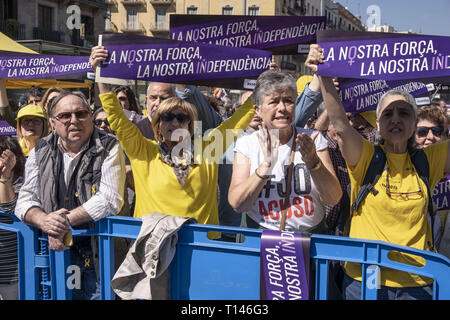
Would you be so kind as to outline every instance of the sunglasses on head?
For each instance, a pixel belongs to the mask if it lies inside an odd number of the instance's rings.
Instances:
[[[417,136],[421,137],[425,137],[428,135],[429,131],[430,130],[431,130],[434,136],[441,136],[443,132],[443,128],[438,126],[434,127],[418,127],[416,131]]]
[[[190,120],[189,115],[182,113],[174,114],[176,113],[169,112],[165,112],[160,115],[161,120],[167,122],[169,122],[176,118],[179,123],[184,123]]]
[[[95,121],[94,119],[94,124],[97,126],[101,126],[103,122],[104,124],[105,122],[105,125],[109,126],[109,123],[107,119],[96,119]]]

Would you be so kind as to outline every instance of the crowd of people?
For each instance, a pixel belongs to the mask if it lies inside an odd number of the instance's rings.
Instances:
[[[53,87],[46,90],[33,87],[24,97],[23,106],[14,111],[14,102],[8,99],[5,80],[0,80],[0,117],[16,128],[17,136],[0,136],[0,209],[37,228],[48,237],[50,248],[58,251],[70,248],[72,264],[80,265],[82,275],[81,287],[73,290],[73,299],[98,299],[98,245],[93,237],[71,237],[70,228],[90,228],[95,221],[111,215],[120,215],[142,218],[153,213],[195,219],[197,223],[327,234],[377,240],[443,253],[449,257],[450,226],[448,211],[434,212],[430,199],[436,184],[450,172],[449,138],[449,107],[444,99],[419,108],[410,94],[400,91],[389,91],[381,97],[376,110],[356,114],[346,113],[338,96],[339,84],[335,79],[317,76],[317,67],[324,59],[320,46],[312,44],[306,63],[313,74],[312,80],[299,93],[295,78],[279,69],[274,63],[257,78],[255,90],[243,92],[239,104],[233,105],[231,100],[204,95],[197,86],[152,82],[147,87],[145,106],[141,107],[131,87],[98,83],[100,106],[93,108],[82,92]],[[390,270],[382,270],[379,299],[431,299],[433,290],[430,278]],[[15,233],[0,230],[0,299],[18,299],[17,240]],[[349,262],[331,264],[332,299],[359,299],[361,295],[361,265]],[[378,180],[373,183],[362,201],[357,202],[373,157],[382,153],[385,164]],[[90,62],[94,70],[109,56],[103,46],[92,48]],[[116,268],[121,264],[131,244],[117,240],[115,244]],[[212,239],[224,241],[239,241],[234,234],[209,234]],[[397,259],[404,263],[420,264],[416,257],[398,253]],[[0,216],[0,222],[11,223],[11,218]],[[230,132],[238,139],[227,139]],[[419,155],[426,162],[415,162]]]

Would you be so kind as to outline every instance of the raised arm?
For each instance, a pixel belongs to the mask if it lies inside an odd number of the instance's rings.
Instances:
[[[238,108],[236,112],[234,112],[232,116],[223,122],[216,128],[206,133],[203,144],[204,148],[205,148],[209,145],[213,144],[217,153],[218,142],[222,144],[221,146],[222,150],[221,154],[216,154],[216,157],[220,158],[227,149],[234,141],[235,138],[241,135],[253,118],[255,113],[253,101],[249,97],[243,105]],[[208,150],[213,150],[210,146]]]
[[[320,90],[320,83],[318,77],[314,74],[313,79],[310,83],[306,85],[304,90],[300,94],[297,99],[296,103],[295,112],[295,126],[300,127],[304,127],[308,120],[316,111],[318,107],[323,101],[322,96]]]
[[[334,84],[332,78],[319,76],[319,80],[323,98],[330,122],[334,127],[336,131],[336,137],[342,154],[348,165],[355,167],[361,157],[362,147],[362,136],[350,125]],[[310,48],[308,60],[317,73],[317,66],[319,63],[323,63],[324,59],[320,46],[314,43]]]
[[[206,98],[200,91],[196,86],[190,85],[176,84],[175,91],[178,97],[189,102],[195,106],[197,110],[199,119],[202,123],[202,133],[209,129],[215,128],[221,124],[222,120],[220,115],[215,111]]]
[[[15,128],[17,127],[17,124],[14,116],[9,106],[9,103],[6,90],[6,80],[4,79],[0,79],[0,119],[7,121],[9,124]]]
[[[111,85],[98,82],[98,87],[100,92],[99,96],[104,110],[106,112],[108,121],[112,129],[120,142],[123,149],[130,159],[149,155],[153,154],[146,151],[145,150],[149,145],[138,128],[126,117],[115,93],[112,92]],[[96,68],[101,62],[106,60],[108,53],[102,46],[97,46],[92,48],[90,59],[90,62],[95,72]],[[154,149],[155,153],[157,149],[156,143]]]

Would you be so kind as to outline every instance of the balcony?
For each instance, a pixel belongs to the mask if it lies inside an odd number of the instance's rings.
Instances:
[[[142,23],[130,23],[126,24],[122,24],[121,31],[125,33],[135,33],[139,34],[141,33],[145,33],[145,29]]]
[[[36,28],[33,28],[33,39],[47,40],[48,41],[64,43],[64,40],[65,36],[64,32],[50,30],[44,29],[38,27],[34,27]]]
[[[0,31],[9,37],[15,40],[24,40],[25,38],[25,26],[24,24],[20,24],[17,20],[13,19],[9,19],[5,20],[0,20]]]
[[[162,34],[169,33],[169,27],[167,23],[160,23],[156,24],[153,24],[149,26],[149,30],[153,33],[158,33]]]
[[[107,8],[109,0],[79,0],[80,3],[92,6],[98,8]]]
[[[168,6],[172,4],[173,2],[173,0],[150,0],[150,3],[155,6],[164,6],[164,5]]]
[[[146,1],[144,0],[121,0],[121,3],[125,6],[142,6],[146,4]]]

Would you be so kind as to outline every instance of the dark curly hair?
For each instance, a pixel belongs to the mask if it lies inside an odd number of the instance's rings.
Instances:
[[[137,112],[135,113],[140,114],[141,112],[140,108],[138,105],[137,99],[132,89],[128,86],[119,86],[115,88],[114,87],[114,91],[117,95],[120,92],[124,92],[128,99],[129,103],[129,110],[132,111]]]

